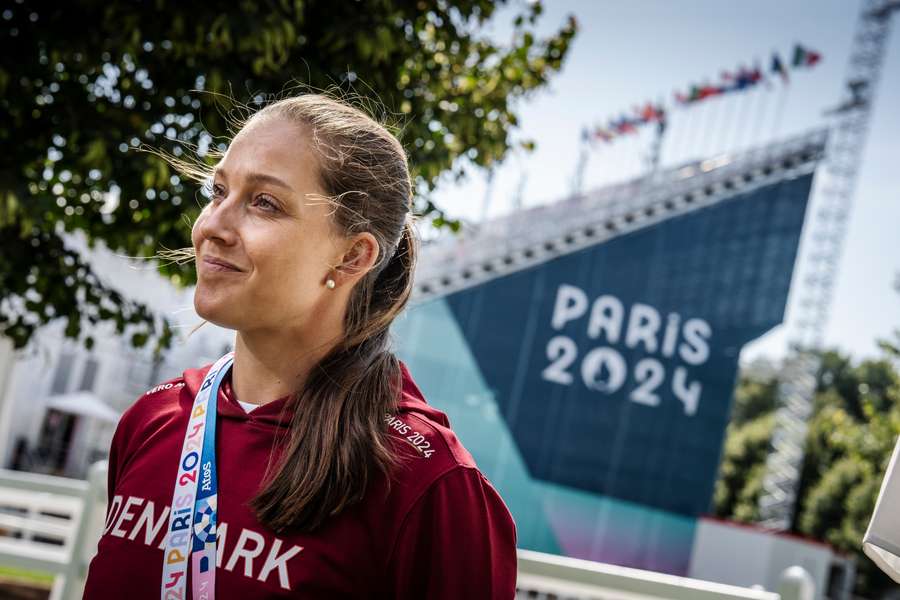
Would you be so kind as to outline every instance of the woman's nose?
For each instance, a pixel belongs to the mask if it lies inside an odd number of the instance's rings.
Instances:
[[[238,208],[234,192],[225,197],[211,200],[205,209],[206,214],[199,226],[199,232],[205,238],[210,239],[217,238],[227,244],[232,244],[237,238],[236,230],[237,224],[237,213]]]

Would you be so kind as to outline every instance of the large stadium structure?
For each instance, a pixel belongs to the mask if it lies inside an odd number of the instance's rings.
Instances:
[[[433,403],[448,413],[456,431],[506,499],[517,521],[520,547],[678,574],[699,573],[692,560],[711,501],[742,347],[784,321],[788,295],[795,299],[787,330],[789,355],[778,386],[779,410],[759,503],[762,531],[785,531],[793,519],[804,440],[821,349],[862,153],[882,71],[892,15],[900,10],[900,0],[862,0],[845,80],[845,97],[828,114],[828,128],[736,153],[719,154],[496,219],[424,247],[411,308],[394,326],[400,352]],[[819,590],[838,585],[844,598],[852,585],[852,568],[838,558],[810,559]],[[824,173],[813,212],[808,210],[814,172]],[[805,264],[796,265],[801,232],[805,241]],[[722,550],[707,545],[700,554],[717,554]],[[724,547],[736,539],[725,533]]]
[[[519,547],[685,575],[697,522],[710,508],[741,348],[782,322],[814,173],[826,147],[827,133],[820,130],[737,154],[715,156],[490,221],[458,238],[440,240],[423,247],[412,308],[393,325],[398,348],[431,403],[448,413],[455,430],[505,498],[518,523]]]

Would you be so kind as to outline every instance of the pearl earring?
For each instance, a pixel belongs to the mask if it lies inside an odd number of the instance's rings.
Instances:
[[[329,278],[326,282],[326,286],[330,289],[334,289],[336,284],[335,285],[335,281],[333,279]]]

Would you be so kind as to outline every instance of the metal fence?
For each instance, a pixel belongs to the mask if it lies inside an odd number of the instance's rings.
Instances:
[[[56,576],[49,600],[73,600],[81,598],[88,565],[96,550],[96,544],[103,530],[106,506],[106,461],[92,464],[87,481],[0,469],[0,565],[50,573]],[[519,549],[518,554],[518,570],[517,599],[571,600],[799,600],[800,596],[760,591]]]

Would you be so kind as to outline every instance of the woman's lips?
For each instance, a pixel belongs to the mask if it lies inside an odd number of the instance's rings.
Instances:
[[[217,272],[241,272],[241,270],[227,262],[208,257],[204,257],[201,264],[204,271]]]

